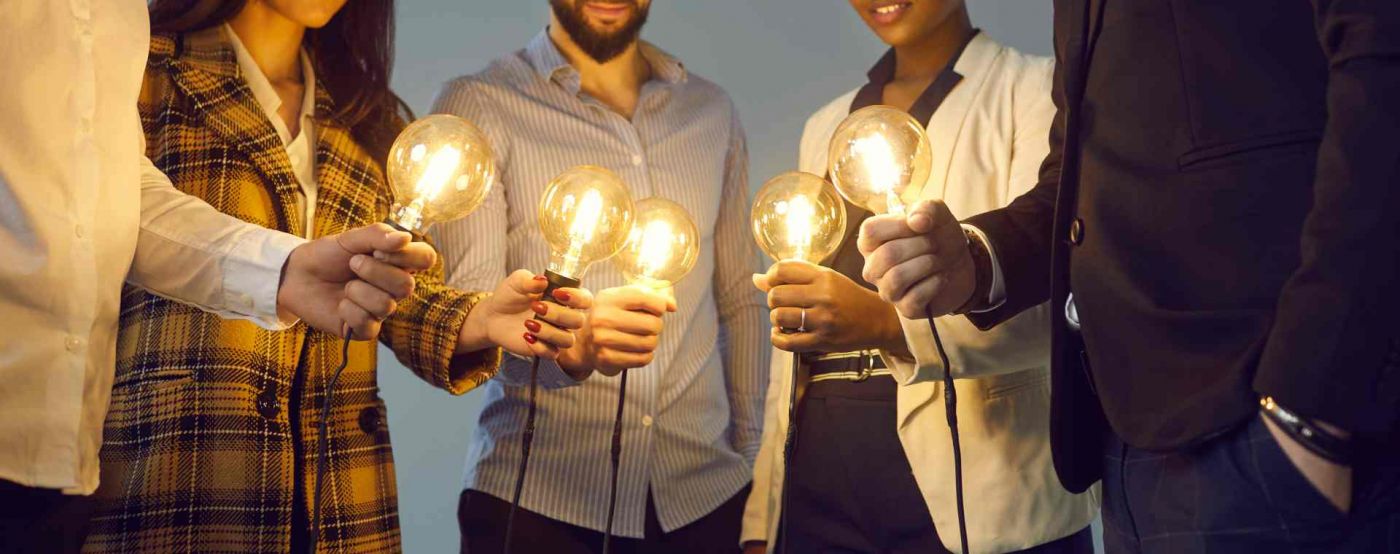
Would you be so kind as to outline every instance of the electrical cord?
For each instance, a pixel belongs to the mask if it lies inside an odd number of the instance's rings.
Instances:
[[[955,486],[956,506],[961,552],[965,553],[969,552],[964,503],[962,460],[956,410],[957,401],[951,365],[940,336],[935,325],[933,317],[928,317],[928,321],[939,357],[944,369],[943,380],[946,417],[947,423],[950,429],[955,475]]]
[[[540,362],[540,358],[534,357],[531,366],[528,404],[525,428],[523,432],[521,443],[521,458],[518,468],[511,506],[508,515],[504,538],[504,553],[508,554],[512,552],[514,522],[519,507],[529,460],[535,427],[537,404],[538,370]]]
[[[328,430],[330,423],[330,414],[334,396],[335,387],[339,378],[348,365],[348,351],[353,335],[353,330],[347,329],[343,339],[340,364],[334,371],[326,386],[321,409],[321,419],[318,426],[318,447],[312,520],[313,524],[312,532],[309,541],[309,553],[316,553],[321,530],[321,508],[323,493],[323,484],[328,462]]]
[[[610,492],[605,531],[602,550],[602,554],[610,554],[613,525],[618,493],[618,482],[620,462],[620,456],[622,448],[622,425],[628,375],[631,371],[623,371],[620,380],[618,402],[611,445]]]
[[[790,463],[794,446],[796,425],[798,380],[800,364],[799,354],[793,352],[791,367],[791,386],[789,392],[788,423],[784,442],[783,467],[783,476],[784,482],[781,489],[780,506],[780,517],[778,539],[780,550],[786,554],[789,541],[788,529],[789,513],[788,509],[790,488],[787,482],[790,476]]]

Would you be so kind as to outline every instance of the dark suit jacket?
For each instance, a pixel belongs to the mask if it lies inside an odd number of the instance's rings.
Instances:
[[[1055,0],[1056,102],[1059,112],[1038,186],[1006,208],[969,219],[987,234],[1006,278],[1006,302],[993,312],[971,316],[984,329],[1049,299],[1055,307],[1052,431],[1057,471],[1068,490],[1081,491],[1099,478],[1104,422],[1133,447],[1166,450],[1185,448],[1227,431],[1255,413],[1258,395],[1273,395],[1283,406],[1374,438],[1392,434],[1400,407],[1400,272],[1400,215],[1400,2],[1393,0]],[[1062,306],[1072,290],[1083,325],[1082,340],[1065,328]]]

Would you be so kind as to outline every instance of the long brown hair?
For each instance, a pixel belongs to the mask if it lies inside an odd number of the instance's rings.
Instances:
[[[302,42],[312,60],[317,78],[335,101],[336,111],[332,116],[338,123],[350,129],[355,139],[382,165],[393,141],[405,123],[413,117],[410,109],[390,88],[394,41],[393,0],[351,0],[321,29],[308,29]],[[152,33],[184,33],[202,30],[222,24],[240,12],[247,0],[154,0],[149,3]]]

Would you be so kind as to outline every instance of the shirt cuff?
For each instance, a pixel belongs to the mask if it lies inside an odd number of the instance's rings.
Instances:
[[[545,389],[560,389],[582,385],[582,381],[574,379],[556,361],[545,359],[540,359],[538,373],[538,385]],[[496,378],[508,385],[515,386],[528,386],[530,382],[530,366],[533,360],[514,354],[509,354]]]
[[[986,247],[992,265],[992,281],[988,295],[986,308],[978,310],[971,310],[975,313],[984,313],[992,311],[1000,307],[1006,301],[1005,285],[1000,265],[993,245],[983,231],[969,223],[961,226],[968,231],[974,233]]]
[[[279,317],[277,297],[283,269],[292,251],[308,241],[285,233],[267,230],[263,232],[247,232],[237,239],[226,255],[223,283],[224,303],[236,312],[244,314],[257,325],[265,329],[276,331],[284,330],[296,324],[298,319],[283,320]]]

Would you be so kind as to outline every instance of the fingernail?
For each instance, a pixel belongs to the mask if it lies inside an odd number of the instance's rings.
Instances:
[[[541,331],[541,326],[539,322],[532,320],[524,320],[524,325],[527,329],[533,333],[537,333]]]
[[[377,250],[373,252],[373,257],[378,260],[383,261],[387,259],[388,255],[383,252]]]
[[[531,310],[537,314],[541,316],[545,316],[548,310],[547,305],[541,302],[536,301],[531,304]]]
[[[354,255],[350,261],[350,265],[352,269],[357,270],[361,268],[365,262],[366,256],[362,255]]]
[[[529,333],[525,333],[523,336],[524,340],[531,345],[536,344],[537,340],[534,334]]]
[[[554,298],[561,302],[568,302],[572,296],[569,293],[563,290],[555,290],[553,293]]]
[[[543,275],[536,275],[532,278],[537,281],[547,281],[547,277]]]

